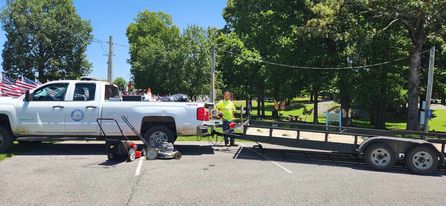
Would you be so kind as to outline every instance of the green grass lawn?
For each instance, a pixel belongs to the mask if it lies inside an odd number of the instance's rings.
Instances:
[[[446,132],[446,110],[434,110],[434,118],[432,118],[429,122],[429,131]]]
[[[0,153],[0,161],[1,161],[7,158],[14,156],[14,153]],[[13,150],[13,151],[17,149],[18,142],[14,141],[13,146],[12,144],[11,150]]]
[[[0,161],[1,161],[9,157],[12,157],[14,155],[12,154],[2,154],[4,153],[0,154]]]

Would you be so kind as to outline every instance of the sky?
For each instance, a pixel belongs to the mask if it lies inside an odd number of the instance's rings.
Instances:
[[[108,42],[109,36],[113,36],[113,42],[120,45],[114,45],[113,68],[113,78],[122,77],[128,81],[130,77],[130,65],[126,62],[130,58],[129,54],[128,41],[126,35],[126,30],[129,24],[133,22],[139,12],[146,9],[150,11],[162,11],[172,16],[173,22],[182,30],[193,24],[207,28],[209,26],[222,28],[225,24],[222,14],[223,10],[226,5],[226,0],[130,0],[126,1],[120,0],[73,0],[78,13],[82,18],[91,21],[93,39]],[[107,79],[107,62],[108,44],[95,41],[88,46],[87,53],[87,58],[92,64],[92,72],[87,76],[103,79]],[[6,39],[4,30],[0,30],[0,43],[2,51]],[[6,0],[1,0],[0,5],[3,8],[6,4]]]

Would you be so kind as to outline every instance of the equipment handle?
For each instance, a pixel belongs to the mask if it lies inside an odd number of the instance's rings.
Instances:
[[[104,137],[108,138],[107,137],[107,136],[105,132],[102,127],[102,125],[100,121],[113,121],[115,122],[123,137],[127,140],[128,140],[128,137],[124,135],[123,131],[120,126],[117,120],[113,118],[97,118],[96,121],[101,131],[104,135]]]

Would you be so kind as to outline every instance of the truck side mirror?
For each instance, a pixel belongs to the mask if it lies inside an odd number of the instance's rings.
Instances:
[[[24,101],[27,102],[31,101],[30,91],[28,90],[26,90],[25,95]]]

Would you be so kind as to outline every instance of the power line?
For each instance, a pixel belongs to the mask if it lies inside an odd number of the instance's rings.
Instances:
[[[359,69],[363,69],[380,66],[403,60],[409,58],[409,56],[405,57],[403,57],[396,59],[378,63],[374,64],[358,66],[338,67],[319,67],[305,66],[291,65],[273,62],[262,60],[263,59],[255,60],[261,63],[277,66],[282,67],[297,69],[320,70],[340,70]],[[249,60],[241,55],[233,52],[222,50],[221,49],[222,52],[238,56],[243,59],[245,60]],[[422,54],[423,54],[430,51],[431,50],[426,50],[421,53]]]
[[[98,39],[93,39],[92,43],[93,42],[102,44],[105,43],[109,44],[108,43],[110,42]],[[113,45],[124,47],[128,48],[130,47],[129,45],[117,43],[113,42]]]

